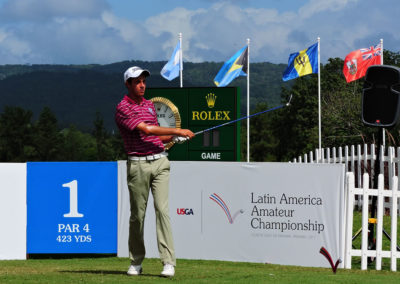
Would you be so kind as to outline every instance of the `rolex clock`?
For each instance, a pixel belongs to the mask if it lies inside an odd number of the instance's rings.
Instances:
[[[157,115],[158,122],[161,127],[180,128],[181,128],[181,119],[178,108],[169,100],[165,98],[161,97],[155,97],[150,99],[153,103],[155,107]],[[175,143],[171,142],[167,144],[166,143],[165,148],[168,150]]]

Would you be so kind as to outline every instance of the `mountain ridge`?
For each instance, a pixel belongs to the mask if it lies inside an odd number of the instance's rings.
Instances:
[[[115,107],[126,92],[123,82],[123,73],[128,67],[137,65],[149,70],[152,74],[148,79],[147,87],[162,88],[179,87],[179,77],[171,81],[163,79],[159,73],[166,61],[123,61],[109,64],[65,65],[38,64],[28,65],[0,65],[0,112],[2,112],[5,106],[16,106],[32,111],[36,119],[44,107],[49,107],[56,116],[61,128],[67,127],[72,124],[82,130],[91,131],[97,111],[103,116],[105,128],[110,131],[115,130],[114,117]],[[258,103],[267,103],[269,107],[280,104],[280,95],[282,87],[287,87],[291,84],[282,81],[281,76],[287,65],[262,62],[260,63],[252,63],[250,67],[250,105],[253,110]],[[196,63],[184,62],[183,87],[207,87],[214,86],[213,80],[224,62],[208,62]],[[228,86],[238,86],[241,90],[241,109],[244,114],[246,108],[247,82],[246,77],[238,77]]]

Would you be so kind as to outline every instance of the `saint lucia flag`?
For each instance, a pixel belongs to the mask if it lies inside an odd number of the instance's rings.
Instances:
[[[290,54],[287,67],[283,74],[283,81],[287,81],[295,78],[314,73],[318,73],[318,43],[315,44],[306,49],[299,52],[294,53]]]
[[[248,47],[246,46],[240,50],[224,64],[214,79],[214,82],[217,87],[223,87],[227,85],[234,79],[239,76],[247,76],[247,69],[248,51]]]
[[[160,73],[166,79],[170,81],[179,76],[180,70],[180,58],[181,50],[180,41],[179,41],[170,59],[162,69]],[[181,68],[182,68],[183,71],[183,65]]]

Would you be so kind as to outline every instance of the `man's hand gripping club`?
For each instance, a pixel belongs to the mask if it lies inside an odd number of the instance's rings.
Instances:
[[[179,129],[182,130],[182,134],[173,136],[172,141],[173,142],[178,144],[182,144],[187,141],[194,137],[195,136],[190,130],[184,129]]]

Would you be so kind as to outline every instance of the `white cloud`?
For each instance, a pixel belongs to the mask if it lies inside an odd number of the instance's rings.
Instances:
[[[269,55],[275,56],[278,51],[275,47],[280,43],[284,43],[291,29],[287,24],[283,24],[284,21],[294,21],[296,17],[293,13],[285,13],[281,15],[276,10],[270,9],[252,9],[254,8],[243,9],[238,6],[225,2],[221,2],[213,5],[207,11],[203,9],[189,11],[185,9],[176,9],[149,19],[146,23],[150,33],[157,35],[164,32],[170,34],[173,40],[169,41],[167,45],[164,45],[166,52],[170,52],[176,43],[176,35],[179,31],[183,31],[183,37],[184,59],[188,61],[221,61],[227,59],[246,44],[246,39],[250,37],[252,54],[256,60],[261,61],[269,60],[266,54],[261,54],[258,52],[268,46],[272,52]]]
[[[144,21],[135,20],[133,12],[131,18],[122,18],[113,13],[105,0],[71,0],[62,2],[57,0],[8,0],[0,9],[0,64],[9,63],[63,63],[67,64],[104,63],[133,59],[142,60],[168,60],[177,42],[179,32],[183,32],[183,55],[185,61],[224,61],[245,45],[247,37],[251,39],[250,54],[251,62],[268,61],[275,63],[286,63],[289,54],[303,49],[317,41],[317,36],[321,37],[321,58],[324,63],[329,57],[343,57],[352,50],[377,43],[381,37],[388,38],[384,47],[397,52],[400,46],[400,22],[396,19],[400,13],[400,7],[395,0],[383,0],[379,8],[373,0],[310,0],[296,11],[283,12],[270,8],[243,8],[234,1],[213,1],[209,8],[190,9],[182,7],[176,7],[166,12],[155,15]]]
[[[116,17],[115,15],[110,12],[107,11],[102,14],[102,19],[107,26],[114,29],[121,37],[124,41],[128,42],[132,42],[140,36],[141,36],[141,31],[143,27],[140,23],[135,23],[126,19]]]
[[[0,58],[4,58],[5,63],[12,64],[14,60],[19,61],[25,62],[31,51],[28,43],[16,37],[11,33],[7,32],[0,28]]]
[[[329,11],[336,12],[344,9],[350,5],[348,4],[359,2],[359,0],[322,0],[324,1],[318,0],[310,0],[308,3],[299,9],[299,16],[303,18],[308,18],[314,15],[322,12]]]
[[[148,18],[145,23],[145,25],[147,32],[155,37],[159,37],[164,34],[168,34],[168,38],[165,42],[160,42],[160,47],[163,55],[161,60],[168,60],[178,41],[178,35],[181,31],[183,35],[183,45],[186,50],[190,49],[192,39],[197,36],[197,29],[193,25],[192,18],[198,15],[203,15],[207,12],[203,9],[191,11],[184,8],[174,8],[172,11]],[[186,61],[189,57],[185,57]]]

